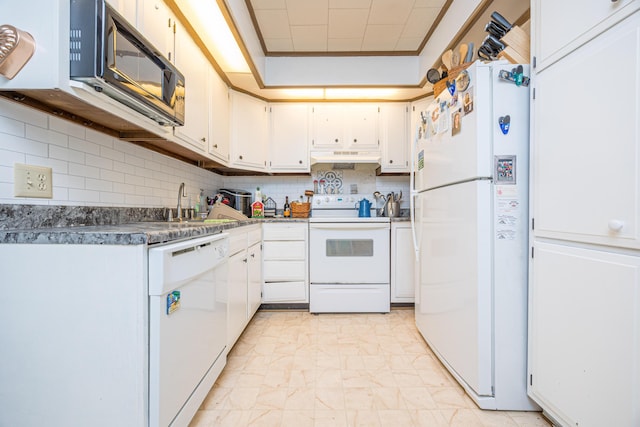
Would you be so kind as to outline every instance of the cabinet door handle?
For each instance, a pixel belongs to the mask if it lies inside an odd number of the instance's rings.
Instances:
[[[336,138],[334,142],[338,143],[340,141]]]
[[[242,260],[244,261],[242,262],[247,263],[248,261],[248,259],[246,258]]]
[[[393,164],[393,160],[391,158],[389,161],[390,164]]]
[[[217,149],[218,148],[218,144],[214,144],[214,146],[213,147]]]
[[[357,143],[357,139],[355,137],[353,141],[355,143]]]
[[[624,222],[620,220],[617,220],[613,219],[608,222],[608,226],[611,231],[618,232],[622,230],[624,226]]]
[[[239,157],[239,160],[242,160],[243,158],[243,157],[241,154]]]
[[[201,140],[202,142],[206,142],[206,138],[204,137],[202,137]]]
[[[299,164],[303,164],[303,161],[301,160],[299,160]]]

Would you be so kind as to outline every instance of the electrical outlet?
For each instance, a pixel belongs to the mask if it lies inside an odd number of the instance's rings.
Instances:
[[[47,167],[19,164],[14,164],[14,197],[45,198],[52,198],[52,169]]]

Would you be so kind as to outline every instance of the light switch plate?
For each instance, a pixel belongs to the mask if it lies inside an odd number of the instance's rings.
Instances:
[[[20,164],[15,163],[14,166],[14,197],[45,198],[52,198],[52,169],[48,167]]]

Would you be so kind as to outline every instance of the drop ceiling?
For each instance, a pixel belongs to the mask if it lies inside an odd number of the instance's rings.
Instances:
[[[246,2],[252,16],[266,55],[345,54],[353,55],[372,54],[390,55],[401,54],[417,55],[447,0],[250,0]]]
[[[485,37],[484,26],[490,19],[491,12],[498,11],[513,23],[528,19],[529,0],[217,0],[227,15],[227,20],[240,45],[251,71],[239,72],[217,68],[231,87],[257,96],[270,101],[339,99],[412,100],[420,98],[432,93],[432,87],[425,79],[426,71],[433,66],[439,66],[442,53],[449,48],[457,48],[460,43],[474,42],[477,48]],[[206,25],[206,17],[185,14],[197,34],[199,26]]]

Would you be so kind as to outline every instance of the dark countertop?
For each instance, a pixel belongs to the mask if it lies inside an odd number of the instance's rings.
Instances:
[[[228,230],[248,225],[266,222],[308,222],[308,218],[285,218],[279,217],[223,223],[207,223],[200,221],[176,222],[167,222],[162,220],[162,210],[154,209],[142,209],[86,207],[44,207],[29,205],[0,205],[0,217],[3,221],[3,226],[0,230],[0,244],[87,244],[110,245],[151,245],[221,233]],[[411,220],[408,216],[390,218],[390,222],[402,222]]]
[[[141,244],[150,245],[221,233],[227,230],[253,224],[259,224],[263,222],[307,222],[307,219],[284,219],[270,218],[268,219],[254,219],[220,224],[214,223],[206,223],[198,221],[184,223],[160,221],[145,221],[112,225],[79,226],[6,230],[0,230],[0,244],[88,244],[111,245],[137,245]]]

